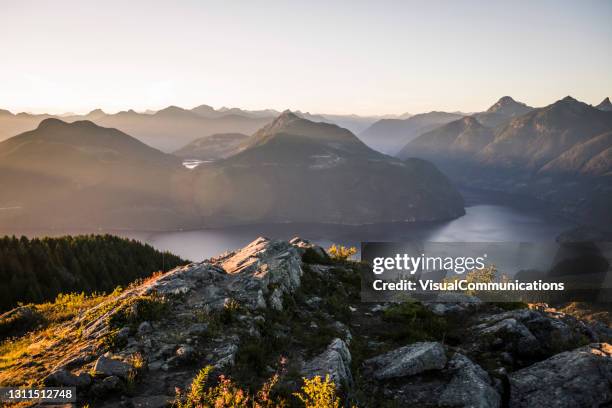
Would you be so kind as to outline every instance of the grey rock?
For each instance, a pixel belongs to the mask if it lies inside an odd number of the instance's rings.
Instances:
[[[504,347],[508,350],[511,350],[521,356],[531,356],[540,350],[540,343],[537,338],[533,335],[525,325],[513,318],[508,318],[497,322],[490,326],[481,327],[478,333],[485,342],[487,338],[492,338],[491,344],[495,347]]]
[[[145,321],[141,323],[138,328],[138,335],[142,337],[152,332],[153,330],[152,326],[151,325],[148,321]]]
[[[105,378],[101,381],[96,382],[91,388],[91,393],[98,397],[102,397],[106,396],[110,394],[114,394],[118,391],[122,391],[124,387],[120,378],[116,376],[110,376]]]
[[[554,407],[565,408],[601,406],[612,403],[612,345],[605,343],[599,343],[560,353],[543,361],[509,374],[510,390],[510,408],[543,408]]]
[[[267,306],[263,293],[262,289],[258,290],[257,295],[256,306],[255,304],[256,309],[265,309],[268,307]]]
[[[350,389],[354,383],[350,369],[351,359],[351,355],[346,343],[342,340],[336,337],[330,344],[324,352],[305,363],[302,369],[302,375],[307,378],[311,378],[318,376],[324,378],[328,374],[335,384],[345,389]]]
[[[445,389],[439,399],[438,404],[443,407],[498,408],[501,404],[501,398],[499,394],[492,385],[489,375],[478,365],[462,354],[456,353],[449,362],[448,367],[454,374],[449,384]]]
[[[97,360],[94,365],[93,372],[94,370],[95,375],[106,376],[114,376],[119,377],[125,379],[128,377],[131,367],[128,363],[118,359],[110,356],[102,355]]]
[[[214,366],[220,369],[226,367],[235,365],[235,358],[239,348],[237,344],[230,343],[214,350],[213,353],[218,358]]]
[[[123,327],[117,332],[116,337],[118,344],[127,344],[130,332],[130,328],[128,327]]]
[[[194,324],[189,328],[188,335],[193,336],[203,336],[208,333],[208,324],[204,323],[197,323],[195,324]]]
[[[47,376],[44,380],[45,385],[49,386],[82,387],[88,387],[91,383],[91,376],[86,373],[80,373],[78,376],[65,369],[60,369],[53,372]]]
[[[447,359],[444,348],[440,342],[417,342],[369,359],[365,361],[366,366],[372,367],[373,375],[377,380],[384,380],[388,379],[414,375],[428,370],[441,369],[445,367]]]
[[[278,311],[282,311],[283,309],[282,293],[278,288],[273,291],[269,298],[269,303],[271,308]]]

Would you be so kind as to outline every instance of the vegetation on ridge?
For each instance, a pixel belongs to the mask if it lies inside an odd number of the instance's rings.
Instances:
[[[0,311],[10,309],[20,303],[40,303],[53,300],[61,293],[83,292],[87,294],[112,291],[115,287],[128,284],[137,279],[146,277],[159,270],[168,270],[188,262],[168,252],[159,252],[149,245],[109,235],[85,235],[35,239],[8,237],[0,238],[0,279],[3,283],[0,287]]]

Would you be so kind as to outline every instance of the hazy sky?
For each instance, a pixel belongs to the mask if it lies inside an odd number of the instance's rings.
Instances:
[[[375,114],[448,110],[478,111],[486,108],[502,95],[509,95],[534,106],[542,106],[569,94],[588,103],[598,103],[606,96],[612,96],[612,1],[454,1],[228,1],[48,1],[0,0],[0,106],[14,111],[84,112],[99,106],[111,112],[131,108],[139,110],[175,105],[190,107],[204,103],[217,107],[296,109],[313,112]]]

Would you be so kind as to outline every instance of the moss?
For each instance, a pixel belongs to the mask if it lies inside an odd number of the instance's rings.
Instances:
[[[324,252],[322,253],[311,248],[307,248],[302,256],[302,261],[307,264],[318,264],[329,265],[332,263],[330,257]]]
[[[128,325],[135,326],[144,321],[153,321],[161,319],[166,311],[168,306],[164,299],[156,295],[145,295],[127,299],[119,304],[115,312],[108,317],[108,322],[111,327],[116,328]]]
[[[397,328],[384,336],[388,339],[405,342],[410,342],[434,340],[443,340],[449,329],[448,321],[443,317],[434,314],[420,303],[412,302],[404,302],[390,307],[385,310],[383,316],[383,320],[395,324]]]
[[[507,311],[515,310],[520,309],[526,309],[530,306],[526,303],[522,302],[492,302],[491,305],[493,305]]]

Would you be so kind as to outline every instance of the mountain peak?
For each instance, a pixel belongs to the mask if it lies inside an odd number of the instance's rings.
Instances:
[[[512,97],[508,96],[503,96],[493,105],[486,112],[493,113],[498,113],[506,115],[511,116],[524,113],[532,109],[532,108],[521,102],[516,101]]]
[[[567,96],[560,100],[563,102],[579,102],[579,101],[572,97],[568,95],[569,96]]]
[[[65,125],[69,125],[68,123],[59,119],[55,118],[49,118],[42,120],[39,124],[37,129],[47,129],[55,127],[60,127]]]
[[[85,116],[87,117],[96,119],[101,117],[106,116],[106,114],[102,109],[98,108],[91,111],[87,114]]]
[[[290,110],[285,110],[272,122],[270,126],[270,130],[274,130],[275,131],[284,127],[293,122],[297,120],[304,120]]]
[[[609,98],[610,97],[606,97],[601,103],[596,106],[597,109],[605,111],[612,111],[612,104]]]

